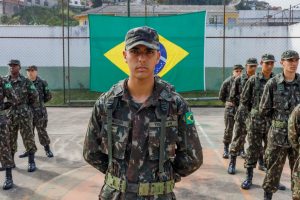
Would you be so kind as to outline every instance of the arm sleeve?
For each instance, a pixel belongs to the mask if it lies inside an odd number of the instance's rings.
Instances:
[[[264,91],[265,92],[263,92],[259,106],[259,111],[263,116],[270,117],[272,116],[273,103],[273,99],[272,82],[270,81],[269,80],[265,86]]]
[[[226,94],[226,88],[227,88],[229,83],[225,80],[222,84],[219,92],[219,98],[224,104],[226,101],[226,99],[227,95],[230,95],[228,94]]]
[[[230,90],[229,99],[232,103],[234,103],[235,106],[238,106],[239,104],[239,95],[240,95],[238,91],[238,83],[240,78],[239,77],[237,78],[233,81],[232,86]]]
[[[186,102],[182,99],[181,102],[183,103],[179,106],[179,110],[178,129],[179,139],[177,144],[176,155],[173,163],[173,167],[176,173],[183,177],[188,175],[192,173],[198,169],[202,165],[203,161],[203,156],[202,149],[199,137],[195,125],[194,118],[193,123],[187,121],[186,117],[192,115],[188,107]]]
[[[85,137],[83,149],[83,156],[86,161],[87,162],[92,166],[99,170],[100,172],[105,173],[106,173],[108,166],[108,155],[101,152],[100,148],[101,140],[101,130],[102,124],[100,112],[100,101],[98,100],[95,105],[92,112],[92,115],[89,122]]]
[[[250,78],[246,83],[241,94],[240,103],[241,104],[246,108],[248,112],[250,112],[252,107],[252,101],[253,89],[254,81],[252,81],[256,79]]]
[[[31,81],[28,79],[26,79],[27,83],[28,100],[28,104],[32,106],[34,108],[40,107],[39,106],[39,95],[37,90],[35,86],[32,81]]]
[[[299,134],[300,134],[299,130],[299,126],[298,121],[299,123],[300,108],[298,105],[293,111],[290,116],[288,123],[288,138],[290,143],[295,150],[298,151],[300,147],[299,140]]]
[[[49,91],[48,83],[45,81],[43,81],[43,85],[44,99],[44,103],[45,103],[51,100],[52,99],[52,95],[50,89]]]

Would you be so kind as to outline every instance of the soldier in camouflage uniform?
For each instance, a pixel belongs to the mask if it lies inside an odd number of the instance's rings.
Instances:
[[[299,62],[299,55],[296,51],[288,50],[281,55],[281,64],[283,67],[283,72],[270,79],[265,86],[259,107],[259,110],[262,116],[267,117],[272,119],[271,127],[270,127],[268,135],[268,142],[265,156],[267,171],[263,184],[264,194],[264,199],[268,200],[272,199],[272,195],[277,191],[281,175],[287,157],[288,155],[291,170],[292,170],[297,157],[297,153],[291,146],[288,140],[288,122],[289,116],[293,110],[300,102],[300,75],[296,73]]]
[[[33,118],[33,133],[36,127],[40,143],[44,147],[46,154],[47,157],[53,157],[53,154],[50,148],[50,139],[46,130],[48,121],[48,117],[46,108],[45,103],[51,100],[52,96],[50,91],[48,87],[48,83],[40,78],[37,73],[37,68],[35,65],[31,65],[33,66],[30,66],[26,69],[28,78],[32,81],[36,88],[39,94],[39,106],[35,108],[32,108]],[[18,157],[22,158],[28,156],[28,152],[25,151],[25,152]]]
[[[250,113],[249,118],[247,125],[247,138],[249,145],[247,151],[247,155],[245,161],[244,167],[247,169],[246,174],[246,180],[242,183],[241,187],[244,189],[250,189],[252,182],[253,174],[253,170],[256,166],[257,161],[259,160],[259,156],[263,155],[264,151],[262,144],[263,141],[266,148],[267,142],[267,134],[271,123],[271,119],[266,117],[262,117],[258,112],[259,108],[259,104],[264,87],[268,80],[274,76],[272,72],[274,66],[275,58],[272,54],[264,54],[261,59],[260,63],[262,67],[262,71],[253,76],[249,78],[244,87],[243,91],[241,95],[240,104]],[[264,163],[260,163],[261,170],[265,170]]]
[[[236,78],[233,83],[230,91],[229,100],[231,102],[238,108],[236,113],[234,117],[235,123],[234,122],[233,135],[234,135],[230,148],[230,161],[228,169],[228,173],[231,174],[235,174],[236,158],[240,153],[241,151],[244,152],[244,146],[246,134],[247,135],[245,122],[248,114],[247,110],[246,110],[239,106],[240,104],[240,96],[242,92],[244,86],[249,77],[255,74],[256,69],[258,65],[257,59],[255,58],[249,58],[246,62],[246,72],[242,74],[242,75]]]
[[[18,100],[12,88],[11,84],[6,81],[1,77],[0,78],[0,109],[1,107],[0,114],[0,159],[2,166],[3,170],[7,171],[6,172],[6,176],[5,181],[3,185],[3,189],[6,190],[13,188],[12,170],[15,166],[14,160],[12,156],[12,152],[10,146],[10,136],[8,132],[7,131],[7,123],[6,110],[10,108],[13,104],[11,103],[14,102],[18,105]]]
[[[240,76],[241,73],[243,69],[242,65],[236,64],[238,65],[234,65],[232,75],[229,77],[222,83],[219,94],[219,98],[225,105],[224,117],[225,127],[223,141],[224,145],[224,149],[223,158],[227,159],[229,156],[229,146],[231,142],[234,123],[234,116],[236,109],[236,107],[229,100],[229,95],[231,87],[233,82],[236,77]]]
[[[292,146],[297,153],[298,151],[298,155],[300,155],[300,103],[293,111],[290,116],[288,123],[288,135],[289,141]],[[293,187],[292,189],[293,193],[293,200],[300,200],[300,156],[298,156],[297,162],[295,162],[292,175],[293,177]]]
[[[203,162],[202,149],[192,114],[185,100],[172,89],[171,85],[154,76],[154,69],[160,58],[158,33],[153,29],[148,27],[138,27],[128,31],[125,40],[125,49],[123,53],[125,61],[129,65],[130,74],[129,78],[122,81],[115,85],[107,92],[101,95],[95,104],[84,142],[83,153],[85,160],[101,172],[106,174],[105,182],[98,199],[105,200],[121,200],[130,199],[141,200],[176,199],[173,190],[175,182],[197,170]]]
[[[17,139],[19,129],[23,140],[23,143],[25,147],[27,152],[29,152],[28,165],[28,172],[32,172],[36,170],[36,167],[34,159],[34,155],[37,149],[35,143],[33,131],[32,122],[33,117],[30,106],[37,107],[39,102],[38,97],[38,93],[34,85],[31,81],[19,73],[21,68],[19,60],[11,60],[8,65],[9,65],[10,74],[5,77],[5,80],[9,82],[14,90],[20,102],[19,104],[12,107],[7,114],[8,120],[8,131],[11,136],[10,140],[12,153],[13,157],[17,150]]]

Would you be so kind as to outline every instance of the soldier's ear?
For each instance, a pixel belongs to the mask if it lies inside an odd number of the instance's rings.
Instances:
[[[123,52],[124,61],[127,63],[127,53],[128,52],[124,51]]]

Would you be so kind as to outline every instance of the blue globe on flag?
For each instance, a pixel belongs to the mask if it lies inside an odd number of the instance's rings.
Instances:
[[[164,67],[166,63],[167,59],[167,52],[165,47],[160,43],[160,59],[158,63],[155,67],[154,72],[155,75],[159,73]]]

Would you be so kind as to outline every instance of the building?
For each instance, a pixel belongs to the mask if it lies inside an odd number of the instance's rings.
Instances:
[[[161,16],[179,14],[201,11],[207,10],[207,23],[215,25],[224,24],[224,6],[206,5],[207,6],[199,5],[184,5],[186,6],[178,5],[147,5],[147,7],[142,4],[130,4],[130,16]],[[128,9],[127,4],[121,4],[116,5],[110,4],[105,4],[100,7],[91,9],[84,12],[79,15],[74,17],[79,21],[80,25],[88,25],[88,14],[95,14],[115,16],[128,16]],[[226,7],[225,24],[236,24],[238,19],[238,11],[236,11],[234,7]]]

